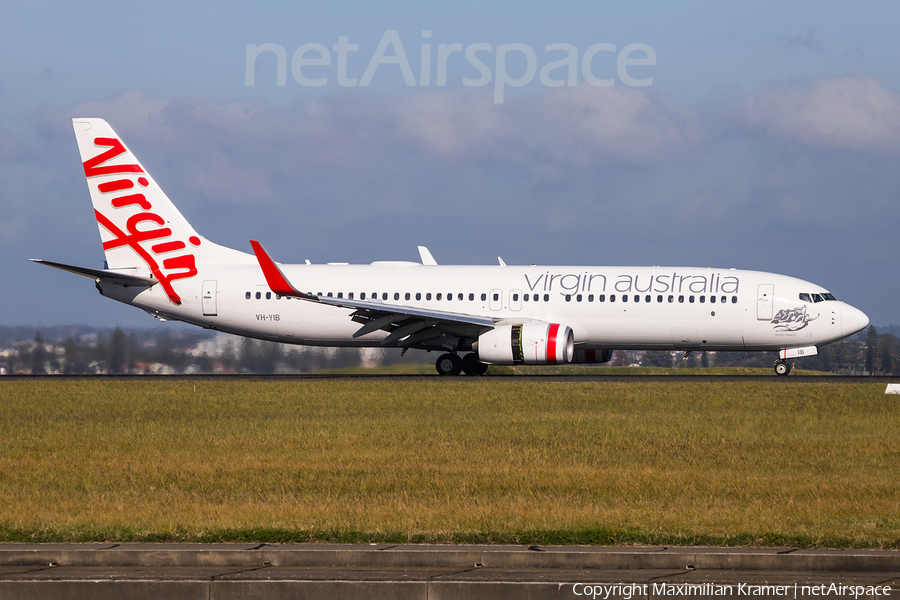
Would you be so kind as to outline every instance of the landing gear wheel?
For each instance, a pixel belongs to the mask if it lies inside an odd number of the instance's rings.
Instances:
[[[777,375],[782,376],[786,376],[791,372],[792,368],[791,364],[783,360],[778,359],[775,363],[775,371]]]
[[[476,353],[469,353],[464,356],[462,360],[462,369],[467,375],[476,376],[480,376],[485,374],[488,368],[488,365],[479,361]]]
[[[439,375],[446,376],[451,376],[460,375],[462,368],[462,360],[455,354],[446,353],[440,356],[437,360],[435,366]]]

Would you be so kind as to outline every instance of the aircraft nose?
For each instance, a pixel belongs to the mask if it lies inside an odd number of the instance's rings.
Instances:
[[[841,312],[841,323],[842,335],[846,337],[864,329],[869,325],[869,319],[865,313],[854,307],[848,304],[843,304]]]

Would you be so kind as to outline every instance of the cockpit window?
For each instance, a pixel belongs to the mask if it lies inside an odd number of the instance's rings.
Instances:
[[[800,293],[798,298],[802,301],[809,302],[814,302],[816,303],[826,301],[835,301],[837,300],[833,294],[825,292],[826,293]]]

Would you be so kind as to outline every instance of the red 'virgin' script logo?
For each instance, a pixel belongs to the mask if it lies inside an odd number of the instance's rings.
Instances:
[[[153,244],[148,252],[141,244],[172,237],[172,230],[165,226],[166,220],[152,211],[153,207],[143,193],[126,193],[111,199],[110,205],[116,209],[134,205],[143,211],[134,214],[127,219],[125,232],[98,210],[95,209],[96,220],[115,238],[103,243],[104,250],[125,246],[129,247],[144,260],[153,275],[164,289],[170,301],[177,305],[181,305],[181,299],[171,286],[174,280],[192,277],[197,274],[195,256],[190,253],[163,259],[161,269],[155,257],[159,255],[184,249],[187,245],[179,239]],[[94,144],[108,149],[83,163],[86,178],[107,175],[144,173],[143,169],[137,164],[107,165],[109,161],[126,152],[124,145],[116,138],[94,138]],[[135,180],[124,178],[99,184],[98,189],[103,193],[130,191],[135,187]],[[149,181],[144,177],[137,177],[136,182],[140,187],[148,187]],[[191,236],[188,241],[196,247],[201,243],[199,237]],[[138,229],[139,223],[152,223],[144,229]]]

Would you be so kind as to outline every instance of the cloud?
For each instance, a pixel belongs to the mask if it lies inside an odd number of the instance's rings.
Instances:
[[[256,204],[277,193],[278,184],[296,189],[323,171],[395,175],[404,159],[424,159],[438,166],[483,163],[524,171],[531,181],[561,181],[570,173],[621,162],[642,165],[677,156],[699,144],[705,135],[699,118],[658,93],[626,88],[579,87],[549,90],[537,95],[520,96],[503,105],[495,105],[489,93],[479,90],[410,92],[394,98],[346,93],[326,98],[299,97],[290,108],[274,108],[258,100],[217,101],[201,96],[159,100],[132,91],[115,98],[84,103],[63,112],[48,113],[44,120],[46,130],[69,136],[69,115],[104,117],[145,162],[143,151],[149,148],[154,160],[165,159],[184,180],[184,188],[214,200],[240,204]]]
[[[825,49],[825,45],[823,41],[818,38],[819,30],[810,30],[802,35],[795,35],[787,38],[782,41],[783,46],[788,50],[792,51],[798,48],[804,48],[809,51],[817,53],[823,53]]]
[[[676,105],[661,95],[627,88],[600,88],[583,86],[550,90],[538,95],[517,97],[500,110],[487,102],[487,97],[469,92],[417,94],[404,97],[393,108],[391,117],[397,137],[443,159],[462,160],[469,157],[500,162],[510,162],[534,168],[556,165],[567,168],[584,168],[610,159],[641,163],[696,146],[704,136],[699,119],[689,111]]]
[[[876,78],[866,75],[855,77],[820,80],[804,89],[797,89],[784,85],[773,86],[758,93],[746,101],[738,110],[738,120],[748,128],[761,131],[772,137],[817,147],[875,151],[900,149],[900,99],[897,94],[885,89]]]
[[[17,136],[6,128],[0,127],[0,160],[8,161],[24,157],[28,154],[29,148],[27,144]]]

